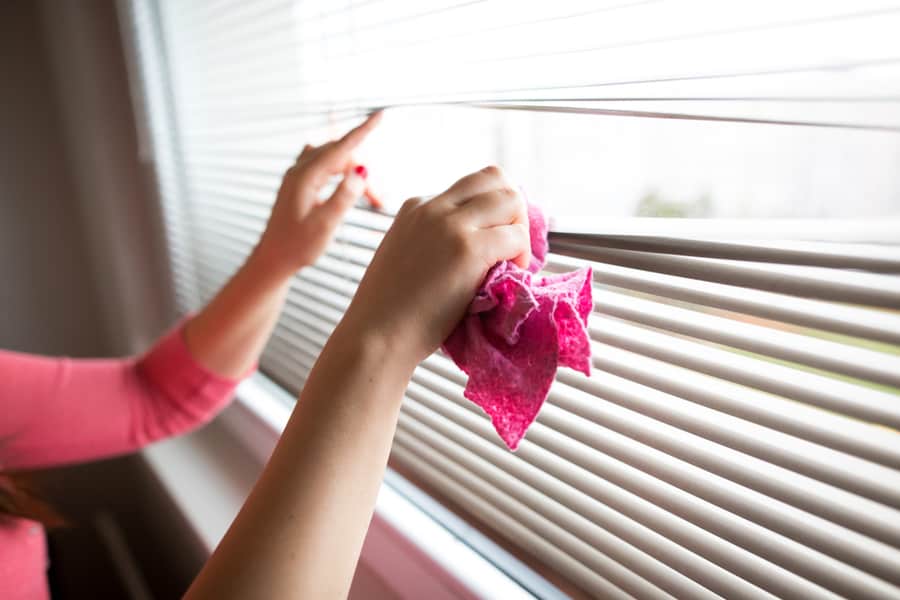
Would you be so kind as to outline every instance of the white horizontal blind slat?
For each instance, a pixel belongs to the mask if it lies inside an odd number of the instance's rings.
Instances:
[[[896,429],[900,424],[900,412],[893,400],[893,394],[827,377],[811,372],[790,368],[774,362],[759,360],[637,327],[598,314],[591,325],[591,335],[594,340],[744,385],[844,414],[865,421],[882,424]]]
[[[659,236],[560,233],[554,232],[550,239],[555,245],[568,241],[576,243],[585,240],[591,245],[648,252],[781,264],[817,266],[839,269],[854,269],[895,274],[900,273],[900,258],[888,249],[871,244],[835,244],[808,242],[804,243],[764,242],[751,244],[729,241],[682,238],[670,238]]]
[[[759,264],[743,264],[737,261],[723,261],[685,256],[665,255],[561,242],[554,246],[555,252],[595,261],[707,281],[782,293],[798,297],[890,308],[900,305],[900,280],[886,277],[877,277],[842,270],[840,277],[827,271],[808,269],[797,269],[792,273]]]
[[[851,336],[876,340],[891,344],[900,344],[900,318],[886,312],[863,311],[852,307],[828,305],[763,291],[736,289],[723,285],[658,274],[648,274],[640,270],[603,263],[594,263],[594,280],[598,283],[653,295],[756,316]],[[572,269],[577,263],[562,257],[557,257],[548,263],[547,271],[560,272]]]
[[[729,319],[653,302],[613,292],[598,290],[593,297],[598,312],[632,322],[772,357],[891,386],[900,387],[900,359],[877,352],[776,330],[768,327],[742,323]]]

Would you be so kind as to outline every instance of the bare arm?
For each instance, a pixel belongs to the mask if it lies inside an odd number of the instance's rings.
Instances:
[[[438,346],[462,315],[489,267],[501,259],[526,260],[529,244],[524,204],[495,167],[462,179],[448,191],[427,204],[411,200],[401,210],[372,263],[351,306],[320,355],[270,461],[234,523],[186,596],[189,600],[220,598],[343,598],[347,594],[369,522],[389,452],[403,393],[415,365]]]
[[[367,527],[387,458],[403,392],[412,371],[408,361],[392,360],[382,339],[361,340],[346,330],[334,334],[310,378],[274,454],[236,521],[188,594],[188,598],[338,598],[346,596]]]
[[[192,355],[210,370],[227,377],[242,377],[252,367],[269,337],[282,307],[291,275],[299,269],[313,263],[324,250],[347,209],[364,193],[371,195],[366,188],[364,178],[353,170],[352,152],[380,120],[380,114],[375,114],[339,140],[317,147],[307,146],[293,167],[286,173],[265,231],[259,243],[245,263],[204,309],[185,326],[185,338]],[[344,179],[329,200],[319,203],[318,192],[333,175],[344,174]]]

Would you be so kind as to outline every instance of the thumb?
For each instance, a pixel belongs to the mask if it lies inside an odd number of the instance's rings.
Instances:
[[[360,164],[348,170],[343,179],[329,199],[316,208],[327,221],[339,221],[350,207],[361,197],[365,190],[367,171],[365,167]]]

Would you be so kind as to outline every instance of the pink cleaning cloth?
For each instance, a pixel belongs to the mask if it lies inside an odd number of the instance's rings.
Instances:
[[[546,219],[539,208],[529,205],[529,215],[532,257],[527,271],[508,261],[499,263],[490,270],[463,319],[444,342],[443,349],[469,377],[464,393],[465,397],[477,404],[489,415],[497,432],[511,450],[515,450],[544,403],[559,365],[566,366],[590,376],[590,343],[586,325],[592,308],[592,269],[584,268],[568,273],[545,276],[536,275],[544,266],[548,248]]]

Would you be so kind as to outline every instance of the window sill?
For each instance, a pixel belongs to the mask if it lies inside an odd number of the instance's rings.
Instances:
[[[487,539],[475,539],[481,534],[467,530],[464,540],[423,509],[421,503],[430,500],[390,469],[379,493],[372,522],[363,549],[351,597],[373,599],[430,597],[434,599],[499,597],[512,599],[565,597],[561,592]],[[292,396],[258,373],[239,386],[236,401],[208,426],[194,433],[157,444],[145,450],[144,456],[209,552],[216,547],[239,510],[273,448],[289,416]]]

